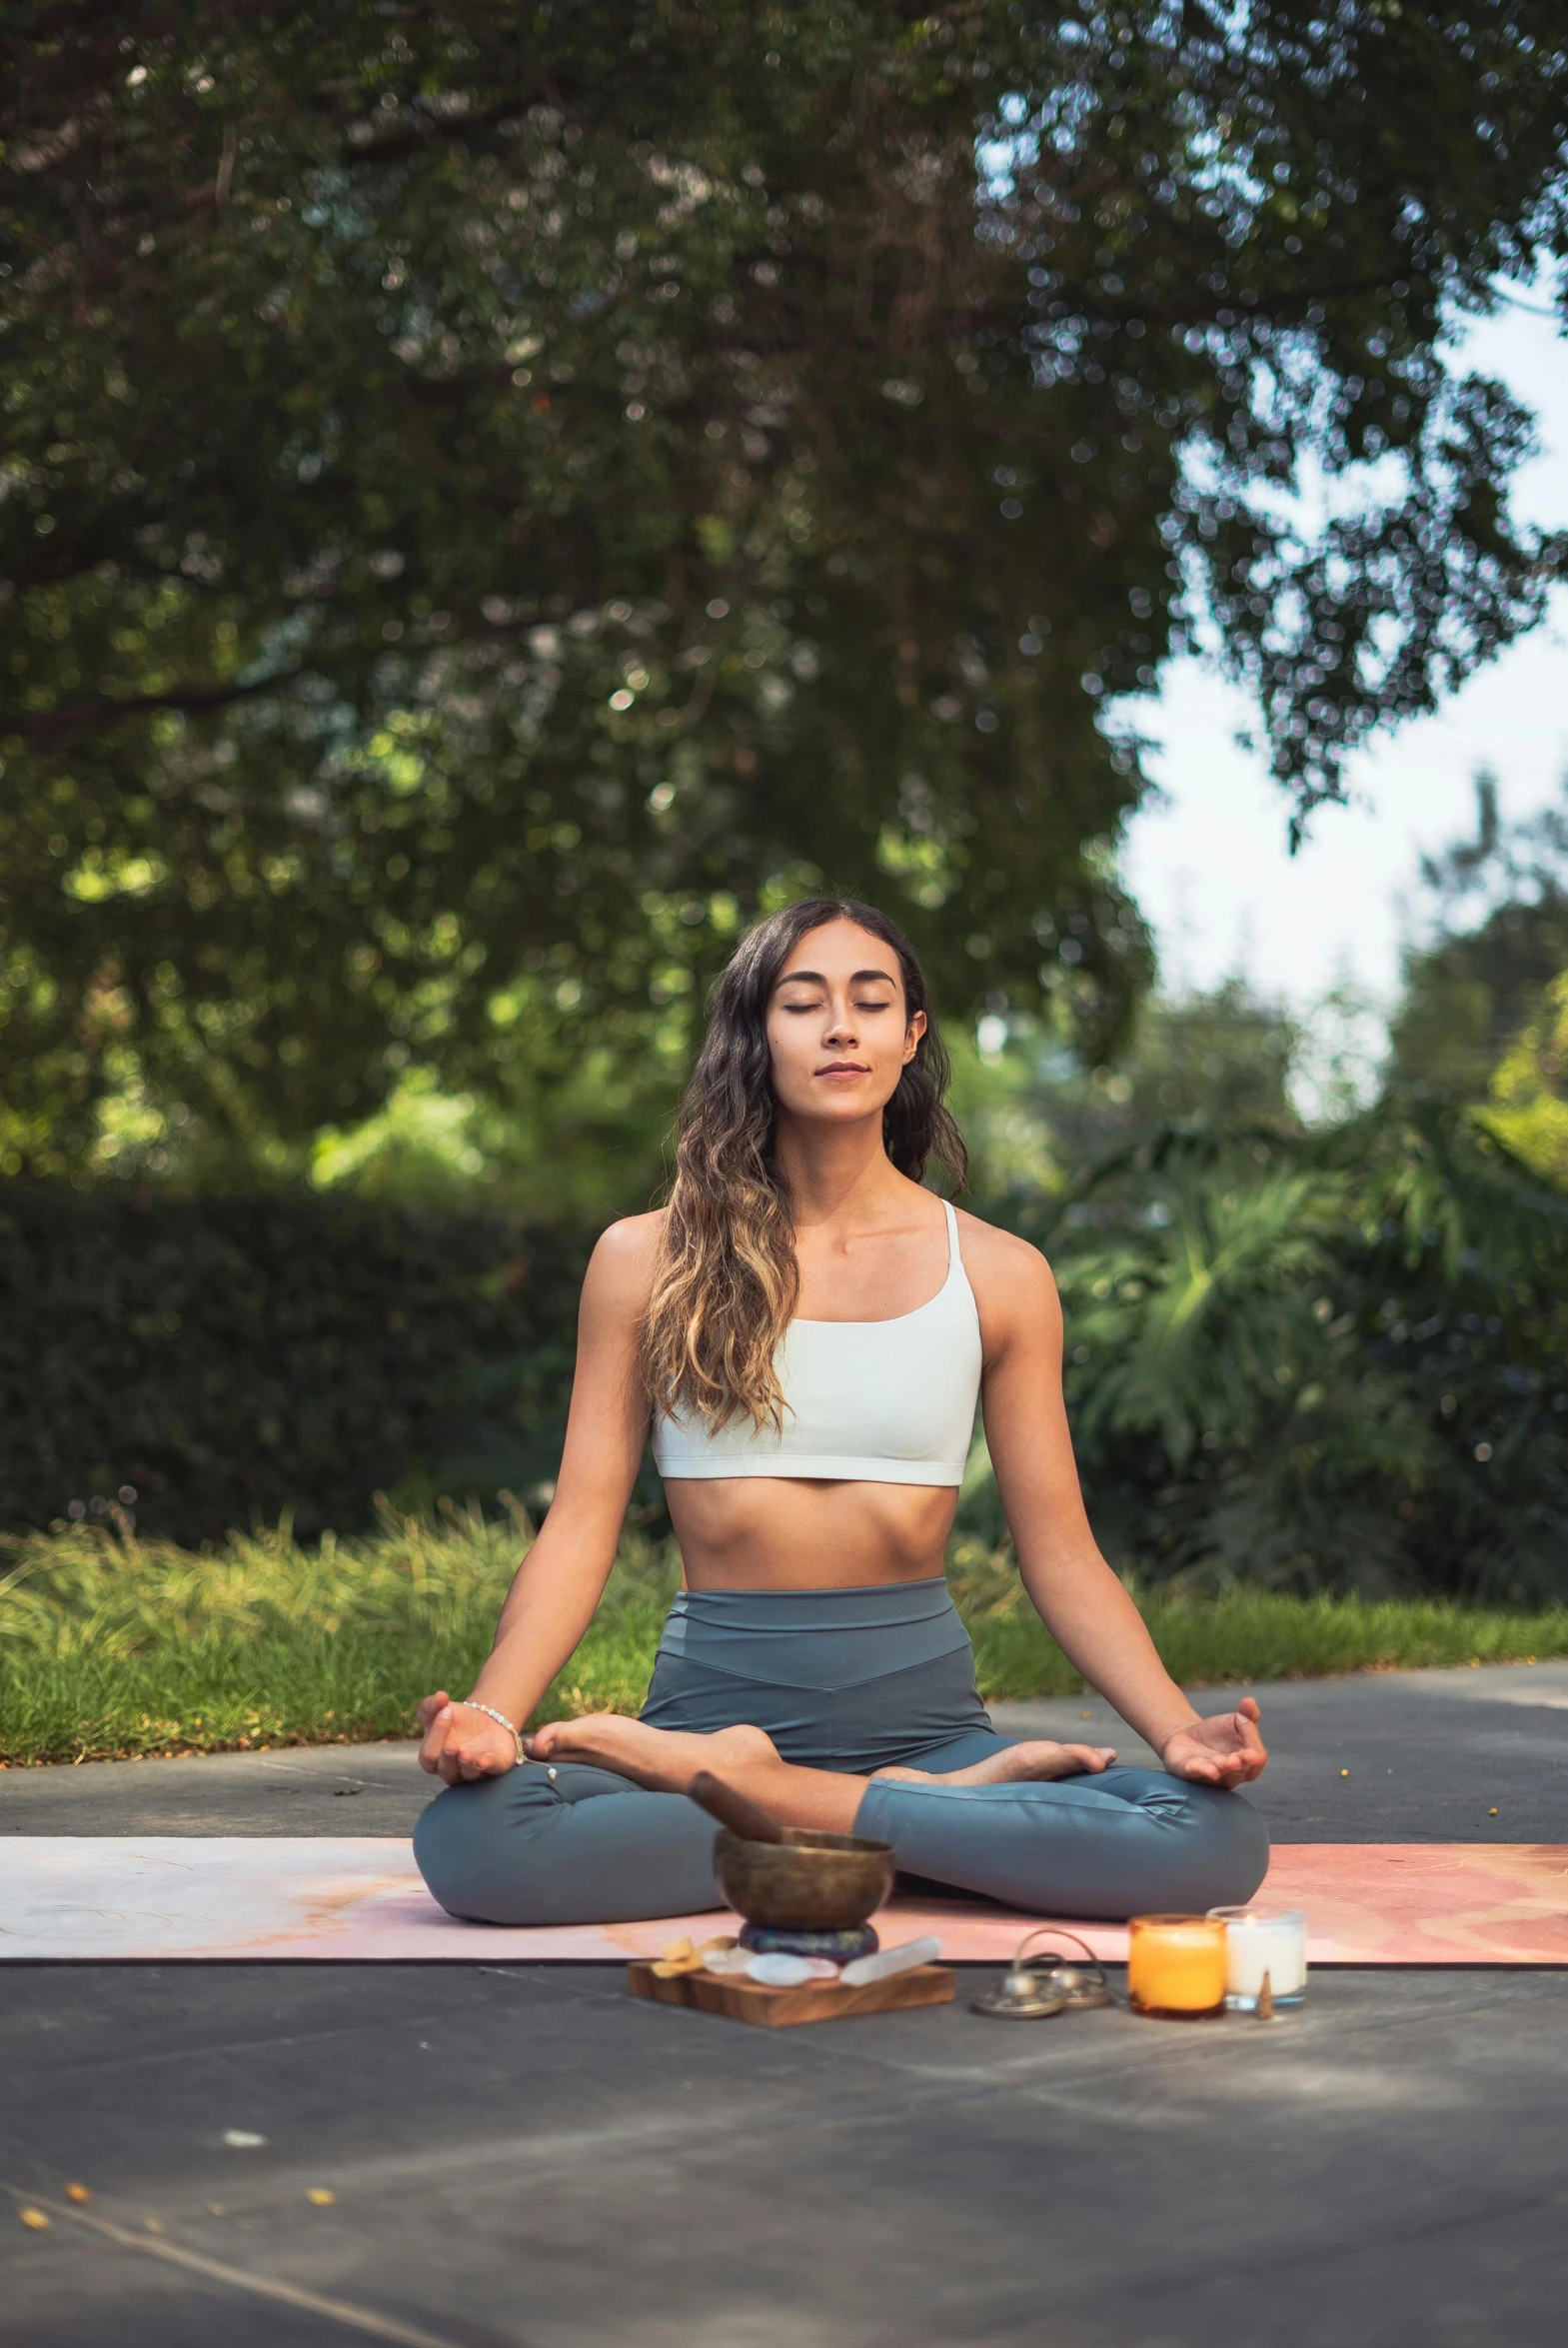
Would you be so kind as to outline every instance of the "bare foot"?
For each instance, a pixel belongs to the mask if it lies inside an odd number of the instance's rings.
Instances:
[[[1078,1773],[1098,1773],[1115,1759],[1115,1748],[1060,1743],[1049,1740],[1026,1740],[1007,1747],[966,1768],[944,1773],[927,1772],[908,1767],[887,1767],[873,1773],[876,1778],[961,1786],[1061,1779]]]
[[[625,1715],[602,1713],[551,1723],[524,1741],[530,1758],[540,1762],[570,1760],[601,1766],[652,1789],[686,1793],[695,1774],[760,1763],[782,1764],[774,1743],[762,1729],[742,1724],[713,1734],[663,1731]]]

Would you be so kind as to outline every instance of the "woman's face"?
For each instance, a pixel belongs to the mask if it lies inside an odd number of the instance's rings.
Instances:
[[[854,924],[840,918],[808,933],[794,946],[775,984],[767,1015],[773,1087],[781,1109],[806,1120],[849,1123],[880,1115],[927,1026],[923,1012],[908,1013],[897,958],[888,946]]]

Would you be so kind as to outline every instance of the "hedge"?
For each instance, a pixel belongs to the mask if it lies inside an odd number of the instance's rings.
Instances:
[[[10,1181],[0,1185],[0,1527],[16,1530],[126,1503],[141,1529],[188,1545],[289,1514],[302,1534],[369,1524],[378,1488],[414,1502],[441,1490],[487,1496],[506,1484],[521,1492],[554,1472],[570,1382],[576,1307],[587,1243],[498,1215],[429,1213],[307,1192],[215,1197]]]

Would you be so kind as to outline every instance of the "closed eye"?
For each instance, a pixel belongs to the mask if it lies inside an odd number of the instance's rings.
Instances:
[[[806,1012],[821,1011],[827,1007],[820,998],[806,1000],[783,1001],[779,1007],[785,1012]],[[870,1013],[881,1013],[894,1008],[891,999],[876,1001],[860,998],[853,998],[853,1008]]]

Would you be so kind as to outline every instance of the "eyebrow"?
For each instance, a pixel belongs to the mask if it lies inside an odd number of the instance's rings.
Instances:
[[[777,984],[781,986],[792,982],[804,982],[826,985],[823,975],[813,971],[791,970],[783,975]],[[896,983],[890,974],[882,970],[867,969],[852,973],[850,981],[851,985],[874,981],[879,981],[892,986]]]

